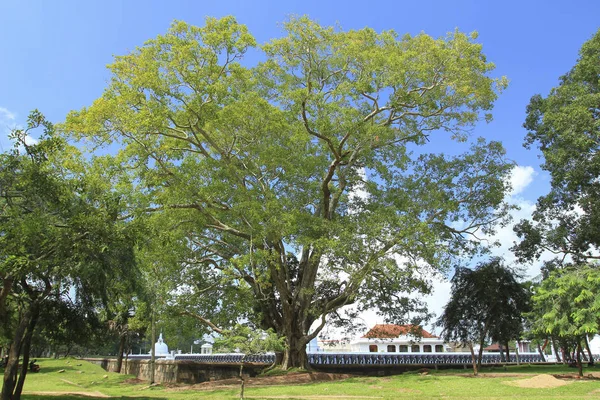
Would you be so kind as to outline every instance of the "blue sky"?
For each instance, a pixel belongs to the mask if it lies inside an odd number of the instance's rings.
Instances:
[[[105,66],[111,62],[113,55],[125,54],[148,39],[165,32],[174,18],[200,25],[206,16],[234,15],[242,23],[247,24],[260,43],[281,34],[280,24],[289,14],[306,14],[326,25],[339,23],[345,30],[369,26],[377,30],[393,29],[400,33],[418,33],[423,31],[433,36],[441,36],[457,27],[463,31],[477,30],[489,60],[496,64],[495,76],[506,75],[512,83],[496,103],[493,123],[479,125],[473,135],[503,140],[511,159],[522,165],[539,166],[536,153],[523,149],[525,106],[534,93],[546,94],[558,82],[558,77],[570,69],[576,60],[578,49],[600,26],[600,1],[572,1],[567,7],[564,1],[508,1],[500,2],[478,1],[380,1],[371,3],[363,1],[168,1],[32,1],[0,0],[0,117],[1,149],[7,149],[6,127],[23,121],[30,109],[38,108],[53,121],[60,122],[68,111],[88,105],[101,94],[109,76]],[[542,173],[523,193],[532,199],[544,191],[546,179]]]
[[[87,106],[102,93],[109,76],[105,66],[111,62],[113,55],[125,54],[149,39],[165,32],[175,18],[200,26],[206,16],[234,15],[240,22],[246,24],[260,43],[281,35],[280,23],[291,14],[307,14],[324,25],[339,24],[344,29],[354,29],[368,26],[378,30],[395,29],[399,34],[424,32],[437,37],[457,28],[467,32],[477,30],[487,58],[496,64],[495,76],[507,76],[511,83],[496,103],[493,123],[477,125],[474,135],[503,141],[509,157],[520,166],[513,179],[519,188],[510,199],[523,207],[516,217],[528,217],[538,196],[548,191],[548,177],[539,168],[540,161],[536,152],[523,149],[525,109],[530,97],[538,92],[545,95],[558,83],[558,78],[575,64],[579,48],[600,26],[600,0],[550,1],[403,1],[271,1],[69,1],[65,0],[45,1],[0,0],[0,151],[10,147],[6,134],[8,127],[23,123],[30,109],[38,108],[53,122],[60,122],[70,110]],[[511,241],[511,233],[508,229],[500,239]]]

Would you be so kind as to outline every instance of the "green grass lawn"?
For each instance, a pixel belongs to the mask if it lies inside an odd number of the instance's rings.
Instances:
[[[515,367],[488,369],[481,372],[499,374],[499,376],[473,378],[467,370],[432,371],[427,376],[414,372],[388,377],[358,377],[340,381],[290,386],[250,387],[246,389],[246,397],[254,399],[267,399],[271,398],[294,399],[453,399],[600,399],[600,380],[592,381],[577,381],[561,387],[543,389],[514,387],[506,384],[507,381],[526,379],[527,376],[516,377],[509,374],[526,373],[532,376],[544,373],[573,373],[577,371],[561,366],[515,366]],[[123,383],[129,376],[106,372],[98,366],[75,359],[65,359],[53,360],[44,359],[39,361],[41,372],[36,374],[28,374],[23,398],[30,400],[50,399],[50,392],[68,393],[81,392],[95,395],[87,398],[102,398],[107,396],[126,399],[239,399],[238,389],[203,391],[174,391],[161,386],[150,387],[146,384],[135,384]],[[51,398],[68,400],[80,399],[83,397],[73,394],[57,396]],[[600,367],[586,368],[585,372],[600,371]],[[65,372],[59,373],[62,368]]]

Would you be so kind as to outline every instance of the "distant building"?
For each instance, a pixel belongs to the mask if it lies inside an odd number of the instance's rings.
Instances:
[[[319,345],[319,352],[326,352],[343,353],[350,352],[351,348],[350,343],[346,340],[331,339],[329,340],[319,339],[318,343]]]
[[[450,351],[450,347],[440,338],[435,336],[418,326],[414,325],[377,324],[362,337],[350,343],[351,351],[356,352],[413,353],[441,353]]]

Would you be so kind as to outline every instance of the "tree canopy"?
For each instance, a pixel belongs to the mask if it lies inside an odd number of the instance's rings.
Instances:
[[[40,112],[34,111],[29,117],[27,127],[11,132],[16,144],[12,151],[0,154],[0,299],[0,314],[4,336],[10,339],[9,361],[4,376],[2,399],[19,398],[26,374],[32,338],[41,311],[65,301],[87,310],[92,310],[103,305],[108,287],[114,287],[113,280],[130,281],[135,271],[134,246],[133,237],[126,223],[116,218],[120,214],[118,194],[106,189],[107,182],[91,172],[90,165],[85,163],[77,151],[56,134],[53,127]],[[37,129],[45,131],[36,143],[29,143],[28,135]],[[22,353],[22,371],[17,383],[17,366]]]
[[[452,157],[427,152],[427,143],[445,135],[463,143],[475,121],[487,118],[499,91],[507,84],[504,78],[489,77],[494,67],[483,54],[475,34],[467,35],[457,31],[437,40],[425,34],[400,36],[393,31],[376,32],[369,28],[348,31],[322,26],[306,17],[293,18],[282,25],[286,35],[257,47],[254,37],[232,17],[208,18],[202,28],[175,21],[170,30],[110,64],[112,78],[103,95],[89,107],[69,114],[63,131],[96,144],[118,144],[117,164],[136,190],[130,199],[130,218],[147,218],[170,239],[166,250],[176,261],[170,266],[189,279],[173,295],[186,312],[221,330],[243,318],[266,329],[271,328],[286,339],[284,366],[306,366],[305,345],[346,305],[354,304],[359,310],[396,302],[397,307],[382,307],[389,318],[399,321],[417,300],[400,301],[411,291],[428,291],[427,275],[452,265],[454,260],[480,248],[479,234],[489,233],[507,213],[503,200],[511,164],[506,161],[501,144],[476,140],[464,154]],[[199,303],[180,303],[182,291],[201,294]],[[261,50],[262,61],[250,67],[245,55]]]
[[[523,328],[523,314],[529,311],[529,291],[523,284],[519,283],[515,272],[503,265],[501,259],[495,258],[487,262],[480,263],[473,269],[462,267],[457,269],[451,281],[452,285],[451,297],[437,323],[443,328],[441,336],[448,341],[455,341],[464,344],[480,343],[478,363],[480,366],[484,343],[488,340],[496,341],[508,346],[508,340],[519,339]]]
[[[581,342],[585,340],[588,334],[596,335],[600,330],[600,285],[600,268],[596,265],[588,265],[555,270],[537,286],[532,297],[533,308],[529,318],[534,332],[557,338],[570,347],[576,345],[580,376],[582,373],[580,356],[581,350]]]
[[[522,260],[530,260],[539,256],[542,251],[547,250],[557,255],[561,262],[567,257],[576,262],[597,258],[600,244],[600,148],[600,105],[600,30],[582,46],[577,64],[566,74],[560,78],[560,84],[545,98],[539,95],[533,96],[527,109],[527,118],[524,125],[528,132],[525,143],[526,147],[538,146],[544,157],[542,168],[549,172],[551,177],[551,192],[539,199],[532,221],[522,221],[516,228],[517,233],[524,240],[515,247],[516,253]]]

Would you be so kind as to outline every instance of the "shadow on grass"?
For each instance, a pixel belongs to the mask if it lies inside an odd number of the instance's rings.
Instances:
[[[25,394],[21,396],[21,399],[26,400],[83,400],[81,399],[95,400],[106,399],[106,397],[99,397],[84,395],[56,395],[58,396],[50,395],[41,395]],[[166,400],[169,397],[160,397],[156,396],[150,397],[132,396],[112,397],[109,398],[116,399],[121,399],[128,400],[126,399],[145,400],[158,400],[162,399]]]
[[[49,367],[45,367],[42,363],[40,366],[40,372],[36,373],[30,372],[28,372],[28,377],[30,373],[31,375],[38,374],[42,375],[48,373],[55,373],[59,371],[60,370],[65,370],[65,372],[70,371],[74,371],[78,370],[70,366]]]

